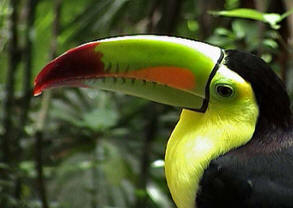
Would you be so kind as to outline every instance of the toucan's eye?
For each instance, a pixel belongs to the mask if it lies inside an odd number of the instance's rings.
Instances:
[[[231,97],[234,93],[234,91],[232,87],[228,85],[226,85],[220,84],[222,85],[217,85],[216,87],[216,91],[220,96],[225,97]]]

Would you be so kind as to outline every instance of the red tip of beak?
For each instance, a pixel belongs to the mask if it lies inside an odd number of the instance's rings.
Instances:
[[[41,95],[42,91],[49,88],[56,87],[61,85],[86,87],[81,81],[81,79],[94,76],[103,73],[104,65],[101,60],[102,54],[95,51],[96,46],[100,43],[97,42],[92,42],[78,47],[70,50],[55,59],[45,66],[35,79],[34,84],[34,88],[33,92],[34,96]]]

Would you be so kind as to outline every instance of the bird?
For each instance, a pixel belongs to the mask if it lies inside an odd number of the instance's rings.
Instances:
[[[65,86],[78,87],[88,87],[124,93],[164,104],[183,108],[180,117],[168,141],[165,156],[165,174],[171,195],[178,208],[213,208],[217,207],[264,208],[285,208],[293,207],[293,125],[289,96],[283,83],[266,62],[260,58],[250,53],[232,49],[225,50],[209,44],[179,37],[152,35],[129,35],[131,36],[112,37],[87,43],[69,50],[46,65],[37,76],[34,82],[34,95],[37,96],[47,89]]]

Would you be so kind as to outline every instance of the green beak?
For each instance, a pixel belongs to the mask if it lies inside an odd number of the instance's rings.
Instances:
[[[111,38],[88,43],[68,51],[51,62],[40,72],[35,81],[34,95],[39,95],[45,89],[62,86],[69,86],[92,87],[113,91],[118,91],[126,94],[148,99],[160,103],[192,109],[198,111],[205,112],[209,97],[209,85],[212,78],[216,71],[219,64],[222,60],[223,54],[221,49],[207,44],[190,40],[180,38],[161,36],[142,35],[140,36],[129,36],[118,38]]]

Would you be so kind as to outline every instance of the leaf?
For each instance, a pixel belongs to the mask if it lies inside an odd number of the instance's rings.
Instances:
[[[95,131],[104,130],[109,128],[113,126],[117,123],[118,119],[118,113],[110,109],[94,109],[94,110],[88,113],[84,114],[83,121],[84,126],[91,129]]]
[[[166,195],[164,194],[159,186],[153,183],[149,183],[147,186],[147,193],[150,197],[158,206],[163,208],[170,207],[171,207],[170,203]]]
[[[9,166],[6,164],[1,162],[0,165],[0,171],[1,169],[4,170],[9,170]]]
[[[263,15],[264,19],[263,23],[264,22],[270,24],[270,26],[274,29],[278,29],[281,27],[278,25],[278,21],[279,23],[282,19],[281,20],[281,15],[273,13],[269,13],[271,14],[265,14]]]
[[[291,15],[292,13],[293,15],[293,9],[290,9],[290,10],[281,15],[281,20],[282,20]]]
[[[260,57],[267,63],[270,63],[272,60],[272,55],[270,54],[264,54]]]
[[[243,24],[243,21],[238,21],[236,20],[232,22],[232,29],[238,39],[241,39],[245,37],[247,32],[247,29],[245,24]]]
[[[259,12],[255,10],[249,9],[233,9],[235,10],[230,10],[214,11],[210,11],[209,14],[216,16],[234,17],[245,18],[253,19],[255,20],[264,21],[264,17],[263,17],[262,13]]]
[[[222,36],[230,36],[231,34],[234,35],[231,33],[232,32],[227,29],[222,27],[218,27],[220,28],[216,28],[215,33]]]
[[[197,31],[198,31],[199,27],[199,25],[197,21],[193,20],[187,20],[187,26],[189,30],[194,32]]]
[[[278,44],[275,40],[271,39],[264,39],[263,42],[264,45],[273,49],[277,49],[278,48]]]
[[[293,13],[293,9],[291,10],[290,10],[282,15],[275,13],[263,13],[256,10],[250,9],[241,8],[239,9],[230,10],[216,11],[210,11],[209,13],[212,15],[218,16],[233,17],[243,18],[255,20],[263,22],[268,24],[274,29],[278,29],[281,27],[277,24],[280,22],[285,18],[291,14]]]
[[[33,161],[22,161],[19,166],[20,167],[20,171],[21,170],[28,176],[31,178],[35,178],[37,177],[37,173],[35,167],[35,165]]]

